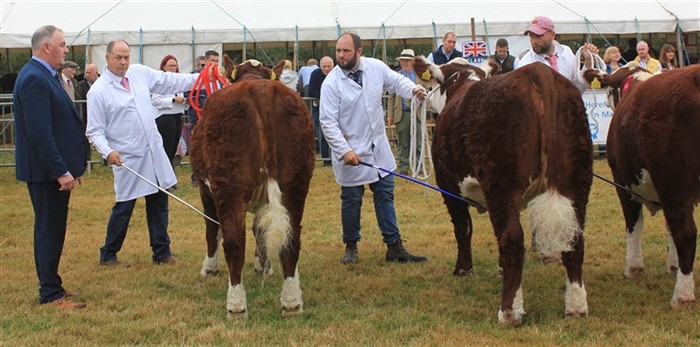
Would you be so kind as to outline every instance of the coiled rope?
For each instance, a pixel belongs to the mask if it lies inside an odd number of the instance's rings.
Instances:
[[[220,74],[218,64],[208,63],[200,72],[196,81],[190,91],[189,100],[188,99],[190,105],[196,112],[198,120],[201,116],[202,106],[200,106],[198,101],[201,89],[205,89],[207,97],[211,95],[215,91],[223,88],[229,85],[229,81]],[[210,68],[214,77],[212,81],[209,76]]]

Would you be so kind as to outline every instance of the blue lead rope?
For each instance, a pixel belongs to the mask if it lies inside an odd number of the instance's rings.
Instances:
[[[365,166],[373,168],[404,179],[409,181],[432,189],[451,197],[466,203],[472,206],[483,210],[487,210],[484,206],[473,200],[459,196],[427,183],[413,178],[409,176],[394,172],[395,171],[388,170],[378,166],[361,161],[359,161],[359,164]]]

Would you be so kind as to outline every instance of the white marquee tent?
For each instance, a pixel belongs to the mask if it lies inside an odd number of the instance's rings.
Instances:
[[[99,57],[103,54],[106,43],[117,38],[129,41],[136,55],[166,51],[181,56],[193,56],[192,52],[214,48],[220,50],[223,43],[333,41],[341,31],[352,30],[365,39],[387,39],[434,38],[452,30],[462,36],[471,36],[470,18],[476,19],[475,34],[481,38],[521,35],[531,19],[541,14],[553,19],[558,34],[620,34],[673,33],[679,25],[684,32],[700,32],[700,5],[698,1],[525,1],[230,1],[223,0],[193,1],[164,0],[158,1],[117,0],[113,1],[2,1],[0,7],[0,49],[29,47],[32,32],[42,25],[53,24],[63,29],[69,44],[88,47]]]

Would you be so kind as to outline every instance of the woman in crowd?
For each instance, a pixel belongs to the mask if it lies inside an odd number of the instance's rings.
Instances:
[[[168,157],[172,161],[174,160],[179,142],[182,128],[182,118],[187,108],[187,100],[182,93],[168,95],[152,94],[151,97],[153,106],[158,110],[158,116],[156,120],[157,127],[163,140],[163,146]],[[160,64],[160,70],[165,72],[180,73],[177,58],[171,55],[167,55],[162,60]]]
[[[290,60],[284,60],[285,64],[279,80],[289,88],[297,93],[297,86],[299,79],[297,72],[294,71],[292,63]]]
[[[606,65],[606,71],[609,75],[621,67],[620,63],[621,57],[621,53],[618,47],[614,46],[610,46],[605,51],[603,59]]]
[[[663,45],[660,52],[659,57],[660,64],[662,68],[662,71],[665,71],[679,68],[675,52],[675,48],[669,43]]]

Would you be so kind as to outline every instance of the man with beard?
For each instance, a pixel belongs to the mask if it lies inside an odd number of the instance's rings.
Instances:
[[[333,167],[336,180],[341,186],[341,217],[343,228],[343,241],[346,245],[346,250],[341,262],[347,264],[358,263],[357,243],[360,239],[360,217],[364,185],[368,184],[373,193],[378,225],[388,249],[385,257],[386,261],[405,262],[424,262],[428,258],[411,254],[403,247],[394,209],[394,176],[369,167],[358,166],[360,161],[393,170],[397,167],[386,133],[381,99],[384,88],[404,98],[418,97],[422,99],[426,94],[425,88],[416,85],[409,79],[393,71],[381,61],[361,56],[363,51],[360,36],[350,33],[339,36],[336,46],[336,59],[338,64],[327,76],[321,88],[320,109],[320,120],[322,129],[332,151]]]
[[[575,77],[579,72],[579,64],[570,48],[562,45],[555,40],[556,35],[553,22],[548,17],[540,16],[532,20],[531,24],[523,35],[529,35],[532,49],[525,54],[520,61],[516,69],[534,62],[540,62],[549,66],[574,83],[580,91],[585,90],[588,86],[583,79]],[[584,43],[585,48],[583,54],[585,61],[585,66],[589,69],[592,65],[589,52],[598,55],[598,50],[596,46],[589,43]]]

